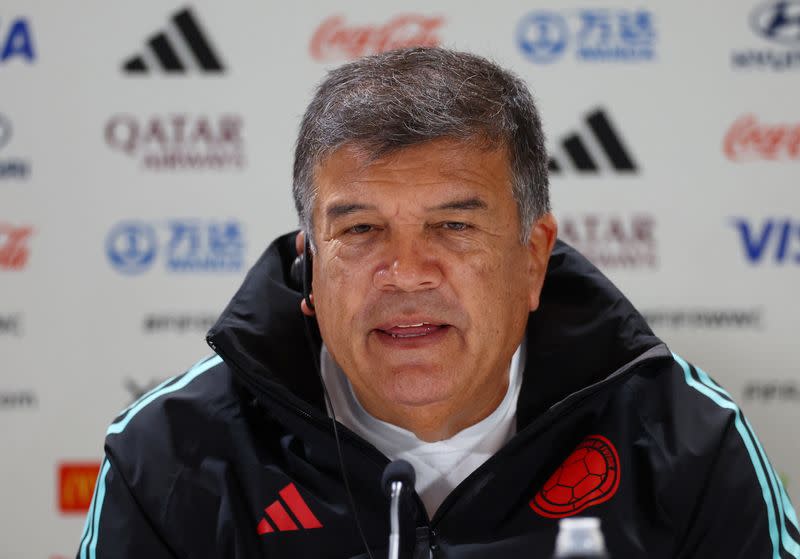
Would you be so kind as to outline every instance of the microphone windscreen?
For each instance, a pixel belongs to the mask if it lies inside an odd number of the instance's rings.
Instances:
[[[391,487],[393,482],[398,481],[403,483],[403,487],[409,489],[413,489],[415,482],[415,471],[412,465],[404,460],[400,459],[392,462],[386,466],[382,476],[382,486],[386,495],[391,495]]]

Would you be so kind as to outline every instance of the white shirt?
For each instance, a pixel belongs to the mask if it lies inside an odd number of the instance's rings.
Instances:
[[[433,442],[421,441],[413,432],[380,420],[369,414],[360,404],[345,374],[334,360],[324,345],[321,352],[321,371],[338,421],[372,444],[392,460],[399,459],[407,460],[416,470],[416,481],[415,488],[431,517],[452,490],[490,457],[509,441],[516,431],[516,418],[517,402],[522,381],[525,359],[523,343],[514,354],[510,365],[508,389],[502,401],[490,415],[477,423],[462,430],[449,439]]]

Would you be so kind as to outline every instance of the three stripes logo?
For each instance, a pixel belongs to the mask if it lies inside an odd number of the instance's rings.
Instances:
[[[175,14],[171,20],[171,24],[166,30],[156,33],[147,41],[145,50],[140,54],[135,55],[123,63],[123,72],[130,74],[146,74],[155,69],[160,69],[167,73],[184,73],[192,71],[199,71],[205,73],[222,73],[224,68],[219,56],[204,32],[198,20],[188,7]]]
[[[603,171],[597,161],[604,161],[597,157],[597,152],[601,152],[613,171],[619,173],[632,174],[638,172],[638,167],[606,113],[603,109],[596,109],[587,115],[585,121],[588,127],[588,133],[582,134],[578,132],[572,133],[564,137],[561,142],[564,154],[557,157],[551,157],[548,163],[550,172],[554,174],[560,174],[563,170],[563,159],[568,160],[576,172],[583,174],[598,174]]]
[[[280,497],[264,509],[266,514],[260,521],[257,527],[257,534],[262,535],[275,532],[296,531],[302,529],[314,529],[324,527],[307,505],[292,482],[278,492]]]

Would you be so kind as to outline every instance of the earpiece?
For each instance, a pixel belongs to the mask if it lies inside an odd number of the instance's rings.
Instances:
[[[303,253],[297,256],[293,262],[290,271],[290,278],[293,287],[303,293],[303,297],[308,308],[313,311],[314,307],[311,296],[312,284],[312,272],[313,268],[312,255],[308,236],[305,236],[304,249]]]

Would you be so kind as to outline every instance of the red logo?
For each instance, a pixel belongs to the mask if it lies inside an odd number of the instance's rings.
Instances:
[[[29,255],[29,250],[26,244],[33,232],[33,228],[28,226],[24,227],[14,227],[8,224],[0,223],[0,270],[5,269],[17,270],[23,268],[27,263]]]
[[[322,528],[322,525],[307,505],[293,483],[291,483],[279,491],[280,498],[265,508],[266,516],[262,518],[257,527],[257,531],[259,535],[275,532],[299,530],[298,523],[305,529],[311,529]]]
[[[600,435],[591,435],[584,439],[561,466],[555,472],[530,502],[530,507],[541,516],[552,518],[561,518],[574,515],[591,506],[597,505],[611,499],[618,489],[620,477],[618,454],[613,444],[606,438]]]
[[[790,124],[760,124],[754,115],[750,114],[738,119],[731,127],[724,140],[724,151],[727,158],[733,161],[740,161],[764,159],[769,160],[800,160],[800,123]]]
[[[89,463],[62,463],[59,467],[58,475],[59,497],[59,510],[63,513],[85,513],[89,510],[96,482],[101,466],[99,462]]]
[[[324,61],[351,59],[370,54],[375,54],[399,48],[418,46],[437,46],[442,42],[436,33],[444,22],[444,17],[428,17],[417,14],[398,15],[383,25],[348,26],[342,16],[331,16],[320,25],[313,35],[310,46],[310,53],[315,60]]]

